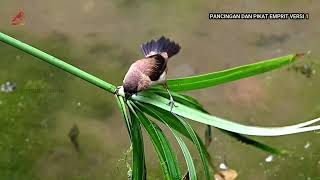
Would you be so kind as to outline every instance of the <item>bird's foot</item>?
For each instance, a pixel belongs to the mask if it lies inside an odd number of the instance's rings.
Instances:
[[[119,86],[115,89],[117,90],[113,93],[119,96],[123,96],[124,98],[125,94],[124,96],[124,91],[123,86]]]
[[[116,86],[116,89],[114,93],[114,94],[119,95],[119,90],[121,87],[122,86],[118,86],[117,88]]]
[[[173,107],[179,107],[174,103],[176,102],[172,99],[171,98],[168,104],[169,107],[170,105],[170,112],[172,112]]]

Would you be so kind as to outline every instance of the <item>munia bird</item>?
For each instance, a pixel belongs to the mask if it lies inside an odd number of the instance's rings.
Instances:
[[[174,105],[174,101],[166,83],[166,77],[168,69],[168,60],[179,52],[181,48],[180,45],[162,36],[162,37],[157,40],[152,40],[141,45],[142,51],[145,57],[142,59],[135,61],[130,67],[124,78],[123,83],[123,89],[126,99],[129,99],[133,94],[137,94],[138,92],[143,91],[148,89],[152,86],[158,84],[162,84],[168,93],[170,97],[169,105],[171,106],[171,112]]]

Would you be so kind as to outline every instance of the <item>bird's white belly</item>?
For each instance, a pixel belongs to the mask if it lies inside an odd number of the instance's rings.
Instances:
[[[160,84],[164,82],[165,82],[166,78],[166,72],[164,71],[160,76],[158,80],[156,81],[152,81],[151,84],[152,85]]]

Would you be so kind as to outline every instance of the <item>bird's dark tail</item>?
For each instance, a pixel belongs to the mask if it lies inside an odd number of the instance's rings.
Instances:
[[[179,52],[181,48],[179,44],[175,43],[174,41],[170,41],[170,39],[166,38],[163,35],[161,38],[155,41],[156,40],[152,40],[141,45],[141,48],[143,53],[145,57],[149,57],[158,54],[164,56],[168,56],[163,58],[169,58],[173,56]]]

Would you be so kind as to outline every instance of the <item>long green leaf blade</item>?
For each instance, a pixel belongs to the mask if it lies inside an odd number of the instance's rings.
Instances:
[[[145,180],[146,178],[146,169],[144,153],[144,149],[143,138],[140,126],[139,121],[132,111],[130,111],[130,115],[132,123],[132,138],[131,140],[133,148],[133,160],[132,179],[137,180]]]
[[[20,41],[5,34],[0,32],[0,41],[1,41],[16,48],[21,50],[50,64],[54,65],[54,66],[74,75],[88,82],[109,92],[113,93],[117,90],[115,86],[104,81],[86,72],[59,59],[40,50],[27,44]]]
[[[148,133],[157,153],[160,160],[161,166],[163,169],[164,174],[167,180],[168,179],[181,179],[181,174],[178,163],[177,158],[171,146],[169,141],[166,137],[162,131],[159,126],[158,126],[147,118],[141,111],[141,110],[132,103],[128,104],[131,109],[134,109],[135,113],[135,115],[140,122],[144,127]]]
[[[221,131],[236,139],[239,141],[248,145],[250,145],[262,150],[268,152],[272,154],[279,155],[285,155],[289,154],[289,152],[285,150],[280,150],[276,148],[272,147],[268,145],[255,140],[239,134],[237,133],[232,132],[223,130]]]
[[[249,126],[227,120],[218,117],[212,116],[192,108],[190,108],[182,104],[176,102],[177,107],[173,108],[172,112],[176,114],[195,121],[229,131],[246,135],[265,136],[276,136],[292,134],[311,131],[318,130],[320,129],[320,125],[318,126],[295,128],[296,125],[291,126],[277,127],[265,127]],[[137,96],[131,97],[135,100],[146,103],[154,105],[167,111],[170,111],[170,107],[167,104],[168,100],[160,96],[153,94],[149,92],[144,92]],[[312,120],[314,122],[320,121],[320,118],[316,118],[318,119]]]
[[[129,117],[126,110],[126,107],[123,97],[115,95],[115,97],[117,101],[119,108],[123,117],[125,121],[128,132],[130,139],[132,139],[132,135],[131,130],[132,125]]]
[[[199,102],[194,99],[193,98],[186,95],[180,94],[175,92],[171,92],[171,96],[172,95],[174,100],[191,108],[194,108],[206,113],[208,113]],[[163,97],[168,99],[169,97],[169,96],[168,92],[167,92],[162,89],[152,89],[147,92],[152,92]]]
[[[187,166],[189,175],[189,179],[192,180],[197,180],[197,176],[196,171],[191,154],[187,146],[180,135],[179,136],[178,132],[170,128],[174,135],[183,153],[184,157],[186,161]]]
[[[300,54],[294,54],[263,61],[261,62],[251,64],[238,67],[217,72],[210,73],[202,75],[188,77],[170,80],[167,81],[169,87],[171,91],[187,91],[206,88],[240,79],[252,76],[259,74],[276,69],[280,67],[291,63],[295,61]]]
[[[217,129],[245,144],[253,146],[261,150],[274,154],[278,155],[282,155],[287,154],[287,151],[278,149],[257,141],[245,136],[241,135],[237,133],[226,131],[221,129]],[[179,94],[174,92],[171,92],[172,95],[175,101],[185,105],[191,108],[194,108],[199,110],[205,113],[210,114],[209,112],[205,110],[203,106],[195,99],[186,95]],[[163,97],[168,98],[168,93],[163,90],[159,89],[155,90],[151,90],[151,92],[153,92]],[[298,126],[294,126],[294,128],[302,127],[306,125],[308,125],[308,123],[302,123]],[[211,126],[210,125],[206,131],[210,131]],[[311,121],[312,125],[313,121]]]
[[[189,179],[194,180],[198,179],[197,178],[196,171],[191,154],[190,153],[187,146],[183,140],[180,134],[178,134],[178,131],[173,129],[172,128],[171,126],[164,121],[162,121],[171,131],[175,137],[182,151],[187,164],[188,171],[189,177]],[[168,93],[160,90],[159,94],[164,93]],[[183,96],[180,97],[184,98]],[[177,94],[176,92],[175,95]]]
[[[172,129],[166,122],[164,122],[166,125],[171,131],[175,137],[182,151],[187,164],[188,169],[189,177],[191,180],[196,180],[197,178],[196,172],[192,157],[185,143],[181,137],[176,130]]]
[[[135,102],[139,107],[141,109],[146,113],[151,116],[163,123],[168,125],[171,128],[177,131],[181,134],[188,138],[191,142],[192,140],[191,136],[189,133],[180,121],[177,121],[175,116],[172,115],[174,114],[169,113],[166,111],[155,106],[148,104],[143,104],[139,102]],[[205,153],[208,160],[209,159],[210,166],[212,167],[210,154],[208,152],[204,144],[201,140],[201,138],[197,135],[199,141],[201,145],[201,147]]]
[[[165,111],[161,111],[159,108],[157,109],[149,105],[137,102],[137,105],[139,105],[143,111],[164,123],[169,125],[172,128],[184,135],[192,141],[195,145],[196,146],[202,160],[205,172],[207,179],[210,179],[210,175],[209,168],[208,163],[209,165],[209,162],[212,167],[210,155],[201,140],[193,129],[185,123],[184,123],[179,119],[175,116],[170,113]]]
[[[205,173],[206,179],[209,180],[211,179],[209,168],[209,165],[208,160],[204,153],[202,148],[201,147],[200,143],[196,134],[188,122],[182,118],[178,116],[175,117],[185,126],[185,127],[191,136],[191,137],[199,152],[201,160],[202,160],[203,165]]]

